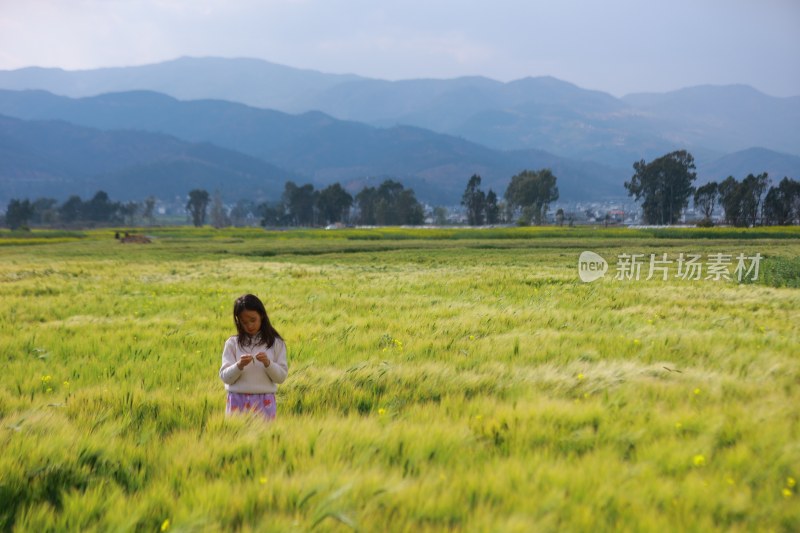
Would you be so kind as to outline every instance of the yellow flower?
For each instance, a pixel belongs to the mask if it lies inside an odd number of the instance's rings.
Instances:
[[[387,411],[383,408],[379,408],[378,410],[378,414],[380,415],[384,415],[386,412]]]
[[[706,461],[704,456],[700,454],[698,454],[693,457],[693,462],[695,466],[699,467],[704,466]]]
[[[267,480],[267,478],[263,476],[259,478],[259,483],[263,485],[266,484]]]
[[[675,428],[678,430],[682,429],[682,423],[680,422],[676,422],[675,424]]]
[[[731,477],[727,477],[726,480],[727,483],[732,486],[735,485],[735,482],[733,478]]]
[[[69,387],[70,385],[69,381],[64,381],[63,384],[64,387]]]
[[[170,520],[168,519],[166,519],[162,522],[160,530],[163,532],[167,531],[168,530],[170,525]]]
[[[584,378],[584,374],[580,373],[577,375],[577,379],[579,380],[583,380]]]
[[[796,486],[796,480],[792,477],[788,477],[786,483],[787,487],[792,488]]]
[[[638,339],[634,339],[633,343],[636,345],[639,345],[640,344],[640,340]]]
[[[46,375],[41,378],[41,380],[43,383],[47,383],[51,381],[51,379],[52,379],[50,375]]]
[[[793,494],[793,492],[788,488],[784,488],[782,491],[783,496],[786,498],[788,498],[792,496]]]
[[[474,340],[475,338],[475,336],[474,335],[470,335],[469,338],[470,340]]]
[[[695,388],[693,392],[694,392],[695,395],[699,395],[701,393],[701,389],[699,388]]]

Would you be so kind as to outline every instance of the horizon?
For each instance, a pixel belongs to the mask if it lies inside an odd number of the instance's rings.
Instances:
[[[0,22],[0,71],[27,68],[58,68],[69,71],[142,66],[184,57],[252,58],[295,68],[333,74],[346,73],[379,80],[446,79],[479,76],[505,83],[529,77],[550,76],[582,88],[604,92],[617,97],[641,93],[664,93],[697,86],[746,85],[772,97],[800,97],[800,31],[800,3],[792,0],[768,0],[755,4],[741,0],[676,0],[642,4],[635,0],[610,0],[600,5],[582,0],[567,0],[556,5],[540,1],[504,0],[487,5],[482,3],[463,5],[455,0],[386,2],[376,5],[366,0],[276,0],[227,3],[222,0],[155,0],[103,2],[99,0],[84,0],[76,6],[55,0],[35,0],[5,6]],[[741,36],[758,35],[758,40]]]
[[[445,81],[459,79],[480,78],[503,84],[509,84],[529,79],[543,79],[550,78],[589,91],[605,93],[619,99],[634,95],[655,94],[667,94],[697,88],[710,87],[714,88],[741,87],[749,88],[767,96],[775,98],[800,98],[800,93],[781,96],[768,93],[755,86],[745,83],[700,83],[663,91],[639,91],[616,95],[604,90],[585,87],[570,80],[559,78],[550,74],[532,75],[506,80],[502,80],[481,74],[463,75],[448,77],[425,77],[393,79],[371,77],[354,72],[333,72],[285,64],[261,58],[240,56],[233,57],[215,56],[210,55],[200,56],[183,55],[172,58],[154,62],[125,65],[111,65],[88,68],[82,68],[72,69],[53,66],[30,65],[11,69],[0,69],[0,72],[11,72],[27,70],[54,70],[69,73],[77,73],[97,71],[101,70],[132,69],[176,62],[183,60],[205,60],[256,61],[272,65],[296,70],[336,76],[355,76],[366,80],[383,81],[394,83],[399,82],[428,80]]]

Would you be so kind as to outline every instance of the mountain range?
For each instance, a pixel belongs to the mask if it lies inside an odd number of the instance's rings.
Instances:
[[[0,72],[0,114],[31,121],[62,120],[100,131],[137,130],[165,134],[190,144],[209,143],[269,165],[272,172],[321,185],[339,180],[352,190],[383,177],[395,177],[416,189],[419,196],[432,202],[457,203],[468,176],[479,173],[487,186],[502,194],[511,176],[525,168],[551,167],[558,177],[563,199],[579,199],[626,195],[621,183],[630,178],[632,162],[651,159],[676,149],[688,149],[697,159],[699,182],[766,171],[776,180],[785,175],[800,178],[800,97],[774,98],[745,86],[695,87],[663,94],[636,94],[618,98],[602,92],[586,90],[550,77],[530,78],[504,83],[480,77],[434,80],[388,81],[302,70],[251,59],[185,58],[154,65],[81,71],[33,68]]]
[[[525,169],[551,168],[559,178],[559,187],[565,197],[586,199],[619,195],[620,176],[616,171],[598,164],[562,158],[539,150],[498,151],[458,138],[408,126],[380,128],[356,122],[338,120],[317,111],[294,115],[217,100],[180,101],[162,94],[142,91],[106,94],[95,97],[73,99],[39,91],[0,91],[0,114],[28,121],[43,132],[54,125],[53,120],[63,121],[99,132],[151,132],[194,143],[209,143],[268,163],[285,171],[287,179],[311,182],[320,187],[340,180],[352,193],[386,178],[396,178],[414,189],[420,198],[435,203],[456,204],[470,175],[477,173],[485,179],[484,186],[502,194],[511,176]],[[215,185],[227,196],[242,194],[237,185],[220,182]],[[264,199],[279,199],[283,184]],[[42,134],[48,143],[58,145],[57,136]],[[5,140],[0,136],[0,148]]]
[[[282,188],[285,180],[299,177],[255,158],[206,143],[189,143],[167,135],[138,131],[103,131],[78,126],[62,121],[25,121],[0,115],[0,190],[7,199],[49,197],[63,199],[72,194],[89,197],[99,190],[104,190],[116,199],[141,199],[156,192],[161,199],[182,198],[193,188],[220,189],[226,184],[243,197],[265,197]]]

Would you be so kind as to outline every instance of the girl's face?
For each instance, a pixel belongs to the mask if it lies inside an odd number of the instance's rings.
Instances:
[[[249,310],[244,310],[239,315],[239,320],[246,333],[251,336],[256,334],[260,331],[262,319],[260,315],[257,311]]]

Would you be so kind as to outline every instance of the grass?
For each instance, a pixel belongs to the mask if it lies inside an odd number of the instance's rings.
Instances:
[[[720,229],[693,231],[508,228],[489,230],[396,229],[276,232],[244,229],[147,228],[152,245],[120,245],[109,230],[89,230],[74,240],[38,239],[37,233],[0,247],[0,346],[4,367],[0,395],[0,529],[23,531],[71,530],[300,531],[760,530],[797,531],[800,525],[796,480],[800,475],[800,393],[798,260],[800,245],[794,228],[748,233]],[[269,425],[224,416],[224,392],[217,373],[223,341],[232,333],[231,302],[245,291],[260,295],[289,347],[290,376],[278,392],[278,419]],[[764,276],[752,283],[668,280],[616,281],[610,276],[588,285],[577,280],[577,257],[585,249],[611,258],[620,253],[762,253]]]

